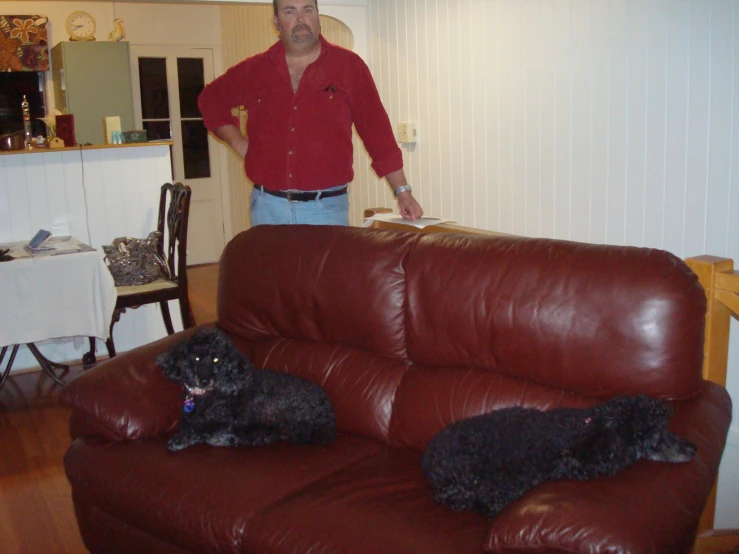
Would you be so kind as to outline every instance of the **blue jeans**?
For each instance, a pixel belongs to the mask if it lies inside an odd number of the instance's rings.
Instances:
[[[318,198],[314,201],[298,202],[292,202],[287,199],[268,194],[260,190],[252,189],[250,201],[251,226],[267,224],[300,224],[323,225],[349,225],[348,211],[349,207],[348,194],[324,198]],[[336,187],[325,189],[327,191],[338,190],[348,185],[341,185]]]

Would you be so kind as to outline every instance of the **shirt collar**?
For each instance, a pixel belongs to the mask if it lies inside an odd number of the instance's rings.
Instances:
[[[285,59],[286,49],[281,39],[278,39],[275,44],[270,47],[267,52],[270,57],[277,59]],[[328,54],[336,47],[328,41],[321,33],[319,36],[319,40],[321,44],[321,53],[318,59],[331,54]]]

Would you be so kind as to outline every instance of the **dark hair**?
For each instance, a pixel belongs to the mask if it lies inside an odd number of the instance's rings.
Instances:
[[[278,12],[278,0],[273,0],[273,5],[274,15],[276,16]],[[317,9],[317,4],[318,0],[314,0],[314,2]]]

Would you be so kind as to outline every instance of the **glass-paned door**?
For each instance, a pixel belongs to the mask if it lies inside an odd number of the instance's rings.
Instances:
[[[193,188],[188,235],[188,265],[218,261],[224,244],[223,213],[221,187],[215,146],[203,124],[197,105],[197,99],[205,84],[213,79],[212,50],[180,47],[154,46],[132,46],[132,76],[134,92],[134,108],[138,127],[146,130],[148,140],[169,140],[173,141],[172,156],[174,180],[183,182]]]

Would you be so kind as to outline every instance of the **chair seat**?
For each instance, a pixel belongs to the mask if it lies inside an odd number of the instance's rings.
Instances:
[[[151,283],[149,283],[142,285],[118,286],[116,288],[117,295],[120,297],[135,294],[147,293],[167,289],[177,289],[177,283],[163,278],[159,278]]]

